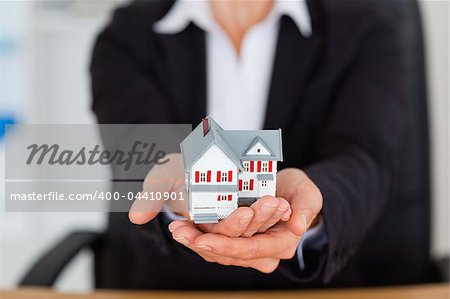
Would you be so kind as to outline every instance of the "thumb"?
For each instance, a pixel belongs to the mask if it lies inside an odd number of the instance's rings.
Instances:
[[[157,216],[161,209],[163,204],[160,200],[149,200],[145,198],[146,191],[142,191],[136,198],[128,214],[129,220],[134,224],[142,225],[150,221]]]
[[[287,224],[290,230],[295,234],[299,236],[303,235],[308,229],[312,222],[316,216],[316,212],[315,214],[311,209],[307,209],[297,208],[292,207],[292,212],[291,217]]]
[[[299,235],[299,236],[304,234],[312,224],[322,209],[323,201],[322,195],[320,191],[317,187],[311,180],[308,180],[303,183],[301,188],[298,188],[296,194],[292,196],[292,199],[290,200],[292,212],[290,220],[287,222],[288,226],[294,234]]]

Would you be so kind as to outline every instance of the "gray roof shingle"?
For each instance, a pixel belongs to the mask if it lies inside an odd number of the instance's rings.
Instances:
[[[211,117],[207,117],[209,125],[209,132],[203,137],[203,128],[201,123],[181,142],[180,146],[183,157],[185,170],[189,168],[215,143],[237,166],[241,167],[241,160],[253,160],[258,159],[279,161],[283,160],[282,150],[281,129],[275,130],[223,130]],[[254,146],[259,141],[272,155],[245,155],[246,152]]]

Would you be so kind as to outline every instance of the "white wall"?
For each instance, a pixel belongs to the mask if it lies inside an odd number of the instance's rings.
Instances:
[[[9,80],[7,84],[1,85],[0,102],[0,111],[13,111],[20,122],[31,123],[96,123],[90,108],[91,101],[88,72],[88,65],[95,36],[107,21],[113,6],[119,5],[121,1],[95,1],[91,2],[81,1],[18,1],[0,2],[0,23],[5,31],[12,31],[18,49],[9,58],[8,69],[2,69],[2,75]],[[0,288],[11,288],[15,286],[24,273],[39,256],[71,231],[84,229],[98,231],[104,229],[106,222],[106,215],[102,213],[5,213],[1,207],[0,212]],[[88,252],[83,252],[67,269],[58,281],[56,288],[67,291],[86,291],[92,288],[92,255]],[[0,173],[0,206],[4,207],[4,171]],[[4,149],[0,149],[0,164],[4,170]]]
[[[450,153],[449,142],[450,138],[449,121],[450,114],[449,97],[450,86],[449,69],[449,38],[450,34],[449,27],[449,1],[443,0],[422,0],[420,4],[423,20],[425,27],[426,47],[428,67],[428,74],[430,113],[432,148],[431,152],[432,158],[432,187],[433,197],[432,220],[433,232],[432,236],[433,240],[432,252],[437,256],[449,255],[450,250],[449,237],[450,235],[448,218],[450,214],[450,208],[449,204],[450,198],[449,188],[450,182]]]

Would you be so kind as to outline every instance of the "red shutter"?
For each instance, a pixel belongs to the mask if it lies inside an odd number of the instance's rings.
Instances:
[[[222,196],[218,195],[217,200],[218,201],[220,201],[220,197]]]
[[[232,171],[228,171],[228,181],[231,182],[232,180]]]
[[[250,161],[250,172],[254,172],[254,161]]]
[[[211,182],[211,172],[209,169],[207,172],[207,182]]]
[[[217,182],[221,182],[221,171],[217,171]]]
[[[242,180],[239,180],[239,191],[242,191]]]
[[[254,180],[252,179],[250,179],[249,189],[252,190],[253,190]]]
[[[261,161],[258,161],[257,164],[257,172],[261,172]]]
[[[232,201],[232,195],[228,195],[228,201]]]
[[[199,171],[196,171],[195,174],[195,182],[198,183],[199,181]]]
[[[268,171],[271,172],[272,172],[272,161],[269,161],[268,164]]]

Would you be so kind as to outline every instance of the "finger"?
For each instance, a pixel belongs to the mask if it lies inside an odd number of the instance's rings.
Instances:
[[[174,230],[178,228],[183,226],[190,225],[189,220],[173,220],[168,226],[169,231],[172,233],[174,232]]]
[[[142,191],[134,201],[132,206],[128,214],[129,219],[132,223],[140,225],[144,224],[152,220],[160,211],[163,205],[163,201],[158,201],[145,199]]]
[[[249,262],[245,261],[240,261],[239,259],[231,257],[217,255],[212,253],[213,252],[203,250],[196,248],[192,249],[206,261],[211,262],[217,263],[226,266],[235,266],[248,267]]]
[[[323,198],[320,190],[314,183],[305,173],[298,169],[288,168],[281,171],[277,174],[277,189],[278,195],[284,198],[290,203],[292,212],[290,220],[287,223],[292,232],[299,236],[304,234],[322,208]]]
[[[322,196],[318,192],[314,190],[310,190],[309,186],[307,189],[303,190],[293,197],[291,201],[291,207],[292,211],[291,218],[287,223],[292,232],[299,236],[303,235],[308,229],[311,224],[314,220],[316,216],[320,211],[321,207],[321,202],[318,196]]]
[[[227,257],[216,255],[209,252],[200,251],[197,252],[205,261],[217,263],[226,266],[238,266],[248,268],[252,268],[267,274],[275,271],[279,264],[280,259],[276,258],[265,258],[250,260],[246,260]]]
[[[265,258],[263,259],[258,259],[253,261],[250,265],[250,267],[255,269],[263,273],[268,274],[273,272],[278,268],[280,261],[280,259],[276,258]]]
[[[286,215],[290,216],[290,206],[288,202],[284,199],[282,198],[278,198],[279,202],[279,204],[276,210],[272,215],[266,222],[262,224],[258,230],[258,233],[262,233],[264,232],[279,222],[283,217],[286,218]]]
[[[155,194],[158,193],[162,194],[171,188],[167,180],[161,179],[159,173],[162,170],[155,166],[147,175],[144,181],[143,185],[143,189],[135,199],[130,210],[128,215],[129,219],[132,223],[141,225],[146,223],[152,220],[161,210],[165,202],[161,200],[153,200],[151,194]]]
[[[182,244],[190,249],[194,251],[207,261],[219,263],[223,265],[243,265],[243,263],[239,263],[237,258],[217,255],[212,252],[210,246],[204,246],[200,245],[198,246],[194,245],[195,239],[199,236],[203,234],[198,228],[192,221],[184,221],[178,220],[173,222],[169,225],[169,229],[172,233],[173,239]]]
[[[281,221],[285,222],[289,220],[290,220],[291,214],[292,214],[292,210],[290,206],[289,209],[282,215],[281,220]]]
[[[252,220],[248,226],[248,228],[242,233],[241,237],[250,237],[255,234],[258,230],[267,220],[271,218],[273,214],[277,211],[277,208],[279,204],[279,200],[272,196],[264,196],[251,205],[251,207],[254,211],[254,215]]]
[[[203,234],[196,226],[192,221],[184,220],[173,221],[169,226],[169,230],[173,233],[172,234],[173,239],[187,247],[193,250],[197,248],[193,248],[193,244],[195,239],[199,236]]]
[[[278,257],[291,251],[292,248],[296,249],[296,245],[299,241],[299,237],[295,236],[290,230],[285,227],[281,229],[275,230],[271,230],[263,234],[259,234],[248,238],[232,238],[222,235],[209,233],[197,236],[194,242],[194,246],[203,250],[211,252],[218,255],[247,260],[270,257]]]
[[[177,180],[172,180],[172,188],[170,193],[169,191],[170,200],[165,201],[165,206],[173,212],[183,215],[186,219],[190,219],[188,208],[189,208],[188,201],[188,193],[187,195],[184,179],[181,180],[179,179]]]
[[[156,165],[150,170],[145,178],[141,191],[133,203],[128,215],[131,222],[137,224],[144,224],[152,220],[161,210],[165,200],[154,200],[154,194],[164,194],[170,192],[174,192],[178,193],[185,190],[184,185],[183,166],[181,154],[177,153],[169,154],[162,158],[168,161],[168,163],[164,165]],[[187,211],[185,200],[176,200],[176,201],[170,203],[173,211],[178,212]]]
[[[279,258],[274,258],[270,257],[248,260],[218,255],[213,253],[210,251],[205,251],[197,248],[196,253],[203,258],[206,262],[212,262],[227,266],[238,266],[248,268],[252,268],[264,273],[270,273],[274,271],[278,267],[280,260]]]
[[[236,237],[241,236],[242,232],[246,230],[253,217],[254,213],[252,208],[246,207],[240,207],[231,214],[226,218],[220,221],[216,224],[200,224],[199,227],[203,232],[207,232],[211,233],[222,234],[231,237]]]
[[[253,268],[264,273],[272,273],[278,266],[279,262],[279,258],[275,257],[266,257],[256,258],[244,256],[244,258],[237,256],[229,256],[215,253],[210,246],[204,246],[201,244],[196,244],[198,239],[206,235],[201,233],[191,221],[174,221],[170,226],[173,231],[173,235],[174,239],[194,251],[207,261],[210,262],[215,262],[224,265],[230,265]],[[249,238],[228,238],[228,237],[215,234],[209,234],[216,236],[231,239],[249,240]],[[284,232],[290,232],[285,227]],[[274,236],[275,238],[279,238],[279,236]]]
[[[153,173],[149,173],[145,180],[143,189],[136,198],[129,212],[129,218],[132,223],[137,224],[144,224],[152,220],[162,209],[164,205],[174,212],[181,214],[188,219],[189,215],[187,211],[187,206],[186,193],[181,190],[184,190],[184,185],[174,185],[178,183],[179,179],[165,179],[155,178],[152,176],[159,175],[156,171]],[[156,194],[170,194],[168,195],[174,194],[178,197],[174,200],[156,200]],[[181,198],[178,198],[181,191]]]

